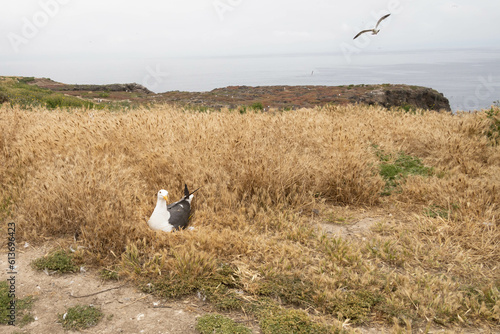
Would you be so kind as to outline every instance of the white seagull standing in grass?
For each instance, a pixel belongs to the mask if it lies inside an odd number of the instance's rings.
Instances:
[[[381,29],[377,29],[379,25],[381,22],[382,21],[391,15],[392,14],[387,14],[383,16],[378,20],[378,21],[374,29],[368,29],[360,31],[353,39],[355,39],[361,35],[362,34],[368,32],[372,32],[372,35],[377,35],[380,30]]]
[[[148,222],[149,227],[155,230],[159,230],[167,232],[175,231],[180,229],[184,229],[188,224],[191,211],[191,202],[193,198],[193,195],[199,188],[190,193],[188,190],[187,185],[185,185],[183,198],[177,202],[167,205],[168,196],[168,192],[163,189],[158,192],[157,197],[157,204]]]

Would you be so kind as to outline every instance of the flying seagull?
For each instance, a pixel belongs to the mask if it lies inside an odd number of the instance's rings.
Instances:
[[[186,184],[185,183],[184,191],[184,195],[180,200],[167,206],[168,192],[162,188],[157,195],[157,204],[148,222],[149,227],[155,230],[161,230],[167,232],[175,231],[180,229],[184,229],[187,225],[190,217],[191,207],[191,202],[193,198],[193,195],[199,188],[190,193]]]
[[[381,29],[377,29],[379,25],[381,22],[382,21],[391,15],[392,14],[387,14],[383,16],[378,20],[378,21],[375,27],[376,28],[371,29],[363,30],[358,33],[353,39],[355,39],[361,35],[362,34],[368,32],[372,32],[372,35],[377,35],[380,30]]]

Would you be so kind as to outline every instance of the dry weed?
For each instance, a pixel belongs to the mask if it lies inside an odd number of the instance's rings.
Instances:
[[[220,278],[222,267],[229,265],[237,287],[249,295],[270,297],[356,323],[380,320],[406,327],[421,325],[424,318],[439,323],[461,325],[494,324],[500,319],[499,226],[500,148],[484,137],[485,118],[483,113],[451,115],[424,111],[410,114],[373,107],[352,106],[297,110],[293,112],[240,114],[228,112],[194,113],[166,105],[120,113],[79,110],[24,110],[5,106],[0,108],[0,137],[1,219],[16,221],[20,239],[38,242],[57,237],[85,246],[86,262],[107,266],[118,265],[120,274],[144,284],[151,282],[165,287],[174,282],[187,293],[200,288],[213,294],[220,285],[233,286]],[[387,224],[390,228],[365,241],[326,237],[312,222],[313,209],[333,204],[356,208],[397,210],[397,217]],[[203,186],[195,195],[193,224],[195,230],[168,234],[149,231],[146,221],[154,206],[158,189],[168,189],[172,199],[181,197],[184,182],[191,188]],[[380,162],[373,148],[374,144],[389,153],[403,152],[418,157],[436,172],[431,176],[409,176],[390,197],[380,197],[385,184],[378,171]],[[427,207],[438,208],[447,216],[427,217],[423,212]],[[199,284],[206,280],[213,282],[206,286]]]

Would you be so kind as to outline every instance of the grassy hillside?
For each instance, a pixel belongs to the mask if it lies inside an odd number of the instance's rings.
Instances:
[[[120,113],[79,110],[65,111],[33,107],[30,111],[5,105],[0,108],[0,211],[3,232],[7,221],[16,221],[18,239],[38,244],[55,239],[64,247],[84,246],[74,256],[79,261],[116,272],[120,278],[133,280],[142,290],[170,299],[193,294],[206,299],[219,311],[245,312],[255,318],[263,333],[318,333],[355,331],[357,326],[385,326],[394,330],[426,329],[431,326],[498,328],[500,317],[500,148],[496,143],[499,110],[457,115],[422,111],[412,114],[378,108],[355,106],[329,107],[278,113],[189,112],[166,105]],[[172,199],[181,198],[184,181],[192,188],[202,186],[194,198],[193,232],[161,233],[151,231],[145,222],[154,208],[158,189],[168,189]],[[359,233],[345,233],[362,220],[375,222]]]
[[[104,91],[90,92],[77,92],[78,96],[69,95],[70,92],[59,92],[32,84],[37,80],[44,80],[31,77],[0,77],[0,104],[6,102],[13,106],[16,105],[26,109],[37,107],[45,107],[50,109],[61,108],[75,108],[102,109],[113,110],[131,108],[131,103],[124,101],[119,101],[115,100],[96,103],[95,101],[102,101],[102,98],[109,96],[109,93]]]

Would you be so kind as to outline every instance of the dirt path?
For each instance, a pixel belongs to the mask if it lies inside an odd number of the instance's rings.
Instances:
[[[193,300],[187,300],[176,302],[166,302],[153,296],[142,293],[133,287],[125,285],[121,282],[103,281],[94,273],[89,271],[76,274],[50,276],[42,272],[34,271],[30,266],[31,261],[44,255],[47,250],[43,248],[36,248],[28,247],[17,252],[16,297],[21,298],[32,295],[36,298],[31,311],[36,320],[21,328],[10,326],[0,325],[0,333],[77,333],[72,331],[65,331],[57,321],[59,314],[64,314],[68,308],[77,305],[87,305],[92,304],[103,311],[104,317],[97,326],[83,331],[89,333],[153,333],[158,334],[195,333],[196,318],[204,313],[200,305],[193,304]],[[1,252],[0,257],[0,267],[4,278],[7,274],[7,254]],[[75,298],[71,296],[84,296],[115,287],[119,288],[84,298]]]

